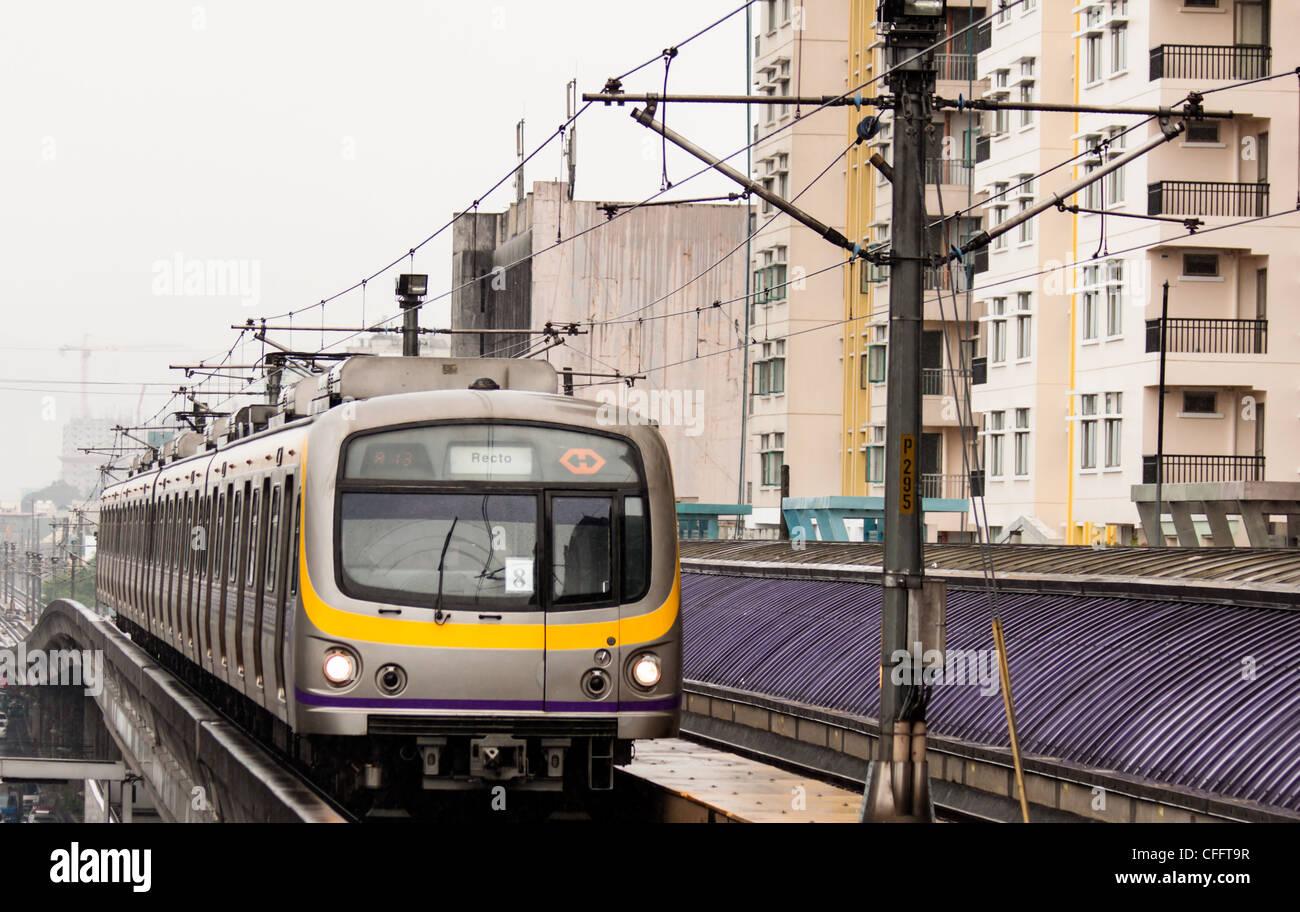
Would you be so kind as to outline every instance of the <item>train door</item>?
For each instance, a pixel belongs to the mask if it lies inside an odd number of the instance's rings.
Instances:
[[[253,482],[253,493],[250,505],[249,545],[244,585],[245,593],[244,613],[240,629],[240,668],[251,682],[246,691],[258,702],[264,702],[260,690],[262,683],[262,670],[260,666],[261,640],[261,626],[263,610],[263,593],[265,584],[268,524],[268,508],[270,481],[266,478]]]
[[[224,535],[226,527],[227,500],[219,483],[213,487],[210,495],[213,505],[211,528],[207,543],[210,554],[208,576],[206,583],[201,636],[202,642],[202,659],[204,667],[214,674],[220,663],[220,653],[214,649],[214,643],[218,638],[214,625],[214,617],[220,621],[220,606],[224,589]]]
[[[236,669],[241,679],[246,677],[252,656],[251,648],[253,621],[256,615],[260,599],[259,580],[262,537],[265,532],[263,482],[255,480],[245,483],[248,494],[248,528],[243,557],[243,571],[239,579],[240,585],[239,601],[235,631]]]
[[[613,491],[553,492],[547,496],[545,516],[549,552],[540,556],[548,577],[541,595],[547,608],[546,617],[547,638],[545,708],[550,711],[598,710],[598,704],[617,710],[619,657],[618,626],[619,609],[615,522],[616,501]],[[606,627],[593,637],[583,636],[583,642],[576,642],[567,628],[576,625]]]
[[[273,654],[276,618],[280,609],[277,596],[282,592],[281,584],[283,579],[281,564],[284,554],[281,542],[283,525],[281,513],[283,506],[281,485],[277,483],[271,487],[267,516],[267,532],[265,537],[263,583],[260,587],[259,606],[254,625],[254,666],[257,686],[268,693],[279,681],[267,682],[268,671],[264,666],[264,657]]]
[[[229,510],[227,517],[227,535],[224,544],[223,562],[225,569],[222,582],[222,596],[219,623],[219,652],[223,678],[229,682],[234,680],[231,667],[232,652],[231,633],[236,606],[241,558],[242,531],[244,527],[243,491],[232,484],[227,487]]]

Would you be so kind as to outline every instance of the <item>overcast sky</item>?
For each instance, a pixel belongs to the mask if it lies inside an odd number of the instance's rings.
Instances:
[[[469,204],[513,166],[516,122],[524,117],[529,151],[565,120],[565,82],[590,92],[739,6],[739,0],[666,0],[650,6],[578,0],[453,2],[388,0],[379,3],[134,0],[6,4],[0,8],[0,395],[6,441],[0,452],[0,500],[58,479],[61,424],[82,411],[127,422],[152,415],[181,376],[166,365],[224,353],[236,336],[229,324],[313,304],[384,266]],[[579,118],[578,197],[637,201],[660,189],[659,144],[622,109],[595,106]],[[745,21],[743,13],[686,46],[671,65],[670,91],[744,91]],[[714,152],[732,153],[746,143],[743,107],[672,109],[669,124]],[[450,249],[444,235],[415,256],[434,293],[449,287]],[[365,299],[367,320],[394,312],[391,277],[372,282]],[[361,295],[356,292],[326,310],[329,324],[351,324],[361,318]],[[561,171],[557,142],[535,159],[527,180],[556,179]],[[665,68],[658,61],[627,81],[628,91],[661,91]],[[722,178],[709,174],[681,188],[682,197],[732,190]],[[679,180],[697,168],[693,159],[669,155],[670,178]],[[223,287],[223,265],[235,261],[242,287]],[[513,196],[508,182],[483,208],[502,208]],[[445,326],[445,305],[424,319]],[[319,344],[319,333],[298,338],[297,345]],[[252,344],[236,360],[257,358]]]

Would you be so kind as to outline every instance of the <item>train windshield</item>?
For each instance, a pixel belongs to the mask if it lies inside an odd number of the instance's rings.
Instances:
[[[344,588],[359,597],[402,604],[497,610],[527,610],[588,607],[640,598],[648,582],[649,548],[644,481],[636,448],[627,440],[577,430],[516,424],[439,424],[373,432],[348,441],[344,454],[339,503],[340,557]]]
[[[341,551],[345,576],[361,589],[384,590],[413,595],[423,601],[445,599],[447,604],[464,603],[463,599],[502,601],[498,607],[524,607],[537,602],[532,580],[537,526],[536,497],[488,494],[345,492],[342,498]]]

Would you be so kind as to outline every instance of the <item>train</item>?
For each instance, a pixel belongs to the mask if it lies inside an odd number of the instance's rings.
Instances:
[[[416,794],[492,787],[549,791],[600,791],[612,789],[615,765],[629,761],[634,740],[675,737],[679,729],[682,665],[679,558],[672,478],[667,447],[653,422],[557,391],[557,372],[540,360],[357,355],[283,388],[274,403],[248,405],[137,459],[124,479],[103,488],[96,593],[124,633],[262,740],[347,803],[394,806]]]

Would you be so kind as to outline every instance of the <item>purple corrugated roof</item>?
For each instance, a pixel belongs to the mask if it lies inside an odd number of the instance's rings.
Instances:
[[[1010,669],[1024,751],[1293,810],[1300,810],[1300,612],[1185,602],[1000,592],[998,599],[1007,639]],[[881,589],[874,584],[683,573],[685,677],[874,718],[878,710]],[[988,745],[1009,746],[1000,691],[973,683],[934,686],[927,719],[935,733]],[[947,648],[985,651],[986,668],[994,675],[989,607],[983,591],[949,590],[947,610]]]

